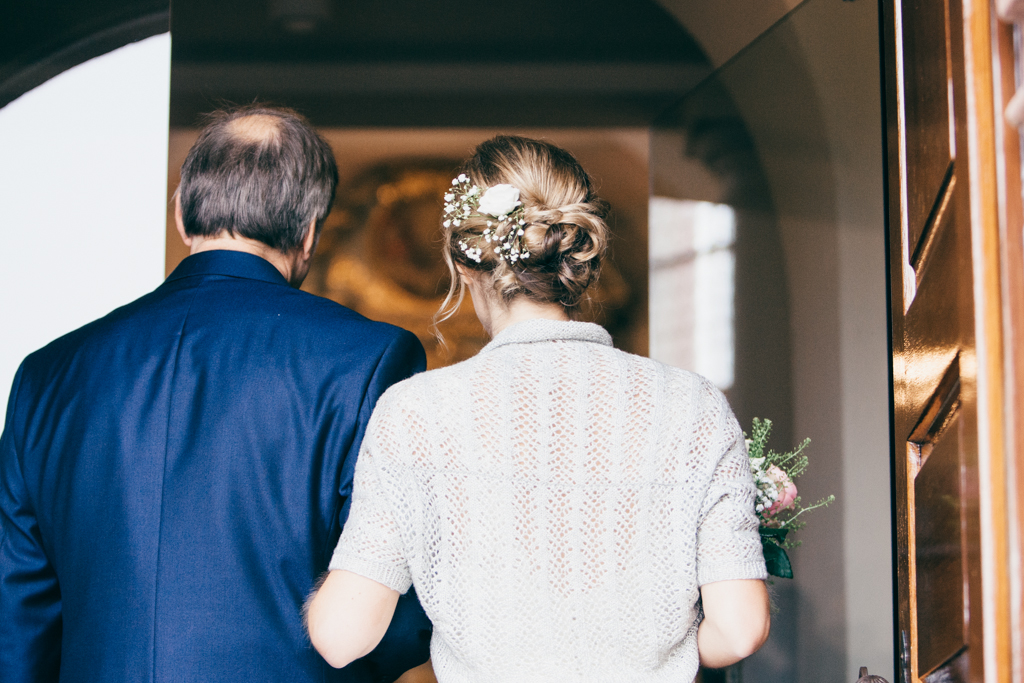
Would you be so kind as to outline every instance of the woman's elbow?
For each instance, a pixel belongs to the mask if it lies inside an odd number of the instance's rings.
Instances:
[[[763,646],[769,636],[770,628],[770,613],[766,610],[762,617],[752,619],[745,625],[746,627],[737,632],[732,640],[735,647],[734,655],[738,661],[754,654]]]
[[[700,649],[701,663],[712,668],[719,668],[734,664],[756,653],[767,639],[769,628],[769,620],[762,621],[758,620],[751,620],[739,625],[733,624],[725,628],[709,627],[717,633],[716,637],[706,639],[704,648]]]
[[[310,640],[314,647],[327,662],[334,668],[342,668],[367,653],[363,652],[358,652],[353,649],[353,639],[345,637],[343,628],[332,615],[337,613],[324,603],[319,593],[314,595],[306,605],[305,614],[306,627]]]
[[[767,640],[770,628],[770,602],[764,582],[759,580],[738,580],[707,584],[701,588],[705,619],[698,632],[698,646],[703,664],[715,668],[719,668],[739,661],[754,654]]]
[[[345,667],[352,662],[355,658],[351,656],[341,648],[334,648],[330,642],[319,642],[314,639],[313,642],[314,646],[326,662],[332,667],[338,669]]]
[[[346,638],[328,622],[323,619],[316,619],[311,616],[307,623],[308,632],[312,644],[328,664],[335,668],[342,668],[359,658],[368,654],[372,647],[368,649],[359,647],[352,638]]]
[[[328,664],[335,669],[339,669],[348,665],[366,653],[362,653],[354,656],[350,653],[338,648],[327,647],[323,648],[318,647],[317,650]]]
[[[748,607],[742,620],[732,622],[733,633],[731,640],[735,643],[736,655],[739,660],[751,656],[761,648],[768,638],[770,631],[771,619],[770,615],[771,611],[770,601],[765,585],[758,581],[754,595],[749,596]]]
[[[307,630],[311,643],[320,655],[334,668],[340,668],[350,663],[345,660],[344,653],[339,651],[334,646],[334,642],[327,632],[328,630],[320,620],[307,615]]]
[[[312,644],[328,663],[335,668],[340,668],[368,654],[379,644],[389,625],[400,593],[384,585],[350,572],[339,570],[330,572],[306,606],[306,625]]]

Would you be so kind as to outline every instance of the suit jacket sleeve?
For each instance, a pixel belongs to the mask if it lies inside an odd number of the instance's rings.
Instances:
[[[339,493],[343,502],[340,512],[339,528],[343,527],[349,513],[356,460],[373,410],[381,395],[392,385],[424,370],[426,363],[423,348],[416,336],[402,329],[383,352],[370,379],[360,408],[356,433],[343,462],[339,486]]]
[[[400,597],[390,625],[380,644],[362,660],[370,669],[376,681],[387,682],[393,681],[406,671],[425,662],[429,657],[429,644],[431,633],[431,625],[420,604],[413,588]],[[345,459],[341,481],[341,492],[344,502],[340,517],[341,527],[346,522],[349,511],[356,459],[373,409],[381,395],[392,385],[425,369],[426,363],[422,346],[415,336],[403,330],[389,345],[381,357],[371,379],[360,411],[358,431],[349,456]]]
[[[17,373],[7,408],[5,428],[0,439],[0,616],[0,670],[5,683],[25,683],[43,680],[56,680],[59,674],[61,631],[61,596],[56,574],[44,550],[37,520],[29,497],[15,438],[17,428],[16,405],[23,372],[22,367]]]

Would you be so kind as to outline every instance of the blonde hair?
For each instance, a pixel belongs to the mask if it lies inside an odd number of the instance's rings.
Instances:
[[[464,298],[466,285],[455,266],[490,275],[494,291],[506,304],[521,295],[540,303],[559,303],[573,318],[586,298],[588,289],[596,282],[607,250],[608,228],[604,220],[607,205],[596,196],[591,178],[570,153],[547,142],[514,136],[497,136],[479,145],[462,170],[482,191],[499,184],[508,184],[518,189],[525,222],[522,243],[530,258],[511,262],[496,255],[493,249],[482,249],[479,262],[467,256],[459,245],[483,246],[487,243],[482,235],[492,217],[474,214],[468,218],[443,228],[443,256],[451,275],[449,291],[435,318],[435,324],[452,317]]]

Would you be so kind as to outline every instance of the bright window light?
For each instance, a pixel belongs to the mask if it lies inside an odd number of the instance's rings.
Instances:
[[[734,210],[728,205],[652,196],[649,211],[650,316],[650,356],[656,360],[702,374],[724,391],[733,385],[735,357],[734,324],[735,258],[734,251],[736,224]]]

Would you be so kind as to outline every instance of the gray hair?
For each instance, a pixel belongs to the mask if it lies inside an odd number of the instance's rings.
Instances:
[[[314,221],[317,235],[331,208],[338,179],[337,165],[332,150],[303,117],[292,110],[261,105],[248,106],[214,112],[182,164],[179,191],[184,228],[187,235],[212,237],[223,232],[255,240],[281,251],[288,251],[302,245],[309,227]]]

